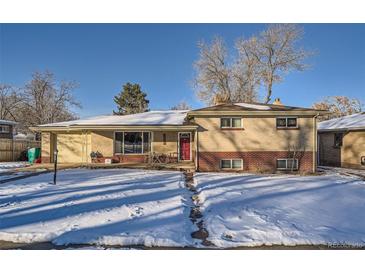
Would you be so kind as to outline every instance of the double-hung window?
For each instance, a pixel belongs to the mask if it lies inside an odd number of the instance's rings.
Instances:
[[[115,132],[115,140],[114,145],[115,149],[115,153],[128,154],[142,154],[150,152],[151,143],[150,142],[150,132]]]
[[[298,128],[297,119],[297,117],[279,117],[277,118],[276,119],[276,127],[279,128]]]
[[[242,119],[239,117],[223,117],[225,118],[221,118],[221,128],[241,128],[242,126]]]

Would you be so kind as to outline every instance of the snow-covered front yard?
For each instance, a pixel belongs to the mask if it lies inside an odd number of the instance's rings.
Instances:
[[[129,169],[115,169],[103,170],[75,169],[59,171],[58,176],[58,184],[54,187],[52,173],[32,177],[0,185],[0,240],[28,243],[50,241],[56,244],[71,244],[137,245],[156,246],[185,246],[193,244],[190,234],[195,229],[189,219],[190,205],[190,193],[184,186],[183,176],[181,172],[152,171]]]
[[[286,245],[309,244],[343,244],[359,246],[365,246],[365,182],[356,177],[343,176],[333,173],[320,176],[270,176],[206,173],[199,173],[195,175],[205,226],[209,233],[209,240],[218,247],[228,247],[282,244]]]
[[[152,171],[132,169],[70,169],[59,171],[57,185],[53,186],[53,173],[43,174],[6,183],[0,185],[0,240],[22,243],[43,242],[50,241],[57,245],[77,244],[115,245],[119,246],[140,245],[150,246],[177,247],[189,246],[202,247],[201,241],[191,237],[191,233],[198,230],[188,217],[193,206],[191,199],[193,193],[184,187],[184,177],[181,172],[167,171]],[[194,177],[202,217],[203,225],[209,233],[208,241],[220,248],[282,244],[286,245],[307,244],[345,244],[365,247],[365,182],[357,177],[340,175],[335,172],[329,173],[319,176],[229,174],[230,173],[196,173]]]
[[[14,169],[28,166],[30,164],[27,162],[0,162],[0,176],[1,174],[2,173],[14,171]]]

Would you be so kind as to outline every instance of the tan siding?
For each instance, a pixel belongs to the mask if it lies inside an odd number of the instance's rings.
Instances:
[[[365,155],[365,131],[351,131],[353,132],[346,133],[344,136],[343,141],[343,145],[341,149],[341,151],[342,165],[348,167],[361,167],[361,157]]]
[[[154,132],[153,135],[153,142],[152,147],[153,145],[153,151],[157,153],[177,153],[178,151],[178,133],[176,132]],[[163,134],[166,134],[166,144],[164,144],[163,139]]]
[[[95,151],[93,152],[99,151],[105,157],[109,157],[113,156],[114,148],[114,131],[95,131],[91,133],[91,151]]]
[[[297,146],[300,144],[301,150],[312,151],[313,149],[314,136],[313,131],[313,118],[298,117],[298,121],[299,129],[278,130],[276,127],[276,117],[244,117],[242,120],[243,130],[222,130],[220,127],[220,117],[196,117],[195,122],[202,127],[199,133],[199,150],[202,152],[216,151],[214,152],[239,151],[284,151],[288,149],[288,146]]]
[[[77,163],[90,162],[90,141],[89,134],[83,133],[57,133],[57,138],[58,160],[59,163]]]
[[[46,132],[42,132],[41,137],[41,157],[44,158],[50,158],[51,156],[51,133]]]
[[[91,163],[91,158],[90,154],[92,150],[91,133],[92,132],[87,132],[86,135],[86,162]]]

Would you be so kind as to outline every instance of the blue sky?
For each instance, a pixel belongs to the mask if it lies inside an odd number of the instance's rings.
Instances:
[[[198,56],[197,42],[202,39],[209,40],[216,35],[222,36],[231,48],[238,37],[251,35],[265,28],[265,24],[0,24],[0,82],[21,86],[30,79],[31,72],[49,70],[55,73],[57,79],[74,80],[79,83],[79,87],[75,92],[75,96],[84,107],[76,112],[82,117],[110,113],[115,107],[112,97],[118,93],[125,81],[140,83],[143,89],[148,95],[151,109],[166,109],[184,100],[194,107],[200,107],[204,105],[197,100],[190,84],[194,74],[193,63]],[[307,106],[327,95],[345,95],[358,98],[365,102],[365,24],[304,24],[305,35],[302,43],[304,47],[319,52],[307,61],[313,66],[305,72],[294,72],[287,76],[284,82],[274,86],[273,97],[280,97],[283,102],[288,105]]]

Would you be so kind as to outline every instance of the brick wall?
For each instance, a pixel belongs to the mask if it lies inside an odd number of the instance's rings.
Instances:
[[[41,162],[44,163],[51,163],[51,160],[49,156],[42,156],[41,158]]]
[[[112,157],[103,157],[97,158],[92,160],[93,163],[105,163],[105,159],[112,159],[112,162],[115,163],[146,163],[147,161],[147,155],[116,155]]]
[[[280,158],[291,158],[292,156],[286,151],[254,151],[250,152],[199,152],[199,171],[220,171],[220,159],[243,159],[243,171],[262,172],[276,172],[276,160]],[[299,165],[299,172],[313,172],[313,152],[303,152],[305,151],[298,153]]]

